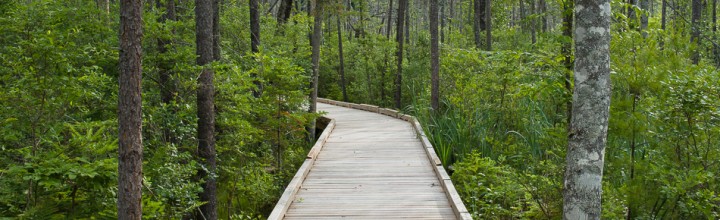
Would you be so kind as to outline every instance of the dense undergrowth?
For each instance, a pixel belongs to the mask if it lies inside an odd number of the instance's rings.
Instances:
[[[0,151],[0,217],[16,217],[32,219],[87,218],[113,218],[117,215],[115,194],[117,190],[117,127],[118,25],[117,4],[108,13],[96,7],[94,1],[2,1],[0,13]],[[267,16],[264,21],[263,50],[256,54],[249,53],[249,34],[245,31],[247,25],[245,1],[227,1],[221,21],[223,29],[223,59],[215,63],[217,129],[219,213],[223,219],[261,218],[269,213],[307,152],[305,125],[317,116],[305,112],[310,52],[306,37],[309,20],[305,14],[299,14],[284,28],[284,35],[275,35],[277,25]],[[143,69],[143,139],[144,149],[143,213],[146,218],[177,219],[195,211],[200,204],[197,193],[202,190],[196,178],[197,170],[202,168],[194,157],[197,146],[196,132],[195,87],[199,69],[195,64],[193,5],[179,7],[178,21],[157,22],[162,9],[152,7],[149,1],[143,16],[145,23]],[[162,85],[159,81],[159,66],[170,63],[171,85]],[[252,73],[266,85],[261,98],[253,98],[250,91],[254,87]],[[164,86],[173,86],[172,103],[162,103],[160,93]],[[157,47],[158,38],[172,39],[167,53],[160,53]]]
[[[95,7],[93,1],[4,1],[0,6],[0,191],[0,216],[36,219],[110,217],[116,216],[117,154],[117,7],[108,13]],[[494,52],[474,49],[470,20],[461,18],[444,31],[445,41],[441,45],[441,111],[429,111],[429,33],[414,26],[403,67],[403,111],[418,116],[469,210],[479,219],[559,219],[562,212],[562,188],[567,140],[567,102],[572,99],[565,85],[565,69],[561,46],[571,40],[561,36],[560,26],[538,34],[538,42],[532,45],[528,32],[510,24],[502,1],[494,1],[494,22],[502,25],[493,31]],[[659,29],[659,17],[651,17],[647,38],[630,29],[621,12],[614,12],[611,47],[613,91],[603,187],[603,219],[622,219],[629,215],[636,219],[720,219],[720,188],[717,175],[720,165],[720,87],[717,83],[720,75],[707,52],[699,65],[691,65],[687,24],[680,20],[671,21],[666,32]],[[227,0],[221,11],[222,59],[215,63],[219,171],[219,214],[224,219],[252,219],[267,216],[307,151],[305,125],[316,116],[304,112],[311,66],[308,36],[312,21],[306,14],[298,11],[286,25],[278,25],[270,14],[261,15],[261,53],[251,54],[247,1]],[[196,195],[201,189],[195,176],[200,167],[193,155],[196,148],[195,81],[200,69],[195,65],[194,30],[192,2],[178,8],[179,21],[157,22],[162,10],[146,4],[143,71],[143,141],[145,148],[143,205],[145,218],[181,218],[201,205]],[[396,43],[382,34],[383,23],[366,21],[364,35],[344,33],[343,40],[348,101],[392,107]],[[320,96],[340,100],[337,27],[326,22],[321,60]],[[169,63],[172,68],[173,103],[162,103],[159,67]],[[266,84],[261,98],[251,96],[255,78]],[[158,51],[157,38],[172,39],[168,54]],[[620,1],[613,1],[613,8],[620,8]],[[340,13],[345,19],[357,14]],[[327,16],[339,14],[332,8]]]

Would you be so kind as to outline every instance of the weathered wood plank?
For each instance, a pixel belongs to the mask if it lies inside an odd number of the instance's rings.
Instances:
[[[465,219],[467,213],[462,202],[456,203],[457,191],[447,191],[448,186],[452,187],[449,177],[442,167],[433,148],[416,119],[409,115],[371,105],[348,103],[320,98],[318,108],[322,112],[326,112],[326,117],[335,119],[332,133],[318,143],[322,147],[313,148],[308,156],[308,160],[312,160],[311,166],[300,183],[294,179],[294,184],[298,186],[290,200],[281,200],[282,205],[289,205],[278,217],[287,219],[336,219],[341,218],[364,219],[395,219],[399,218],[422,219]]]

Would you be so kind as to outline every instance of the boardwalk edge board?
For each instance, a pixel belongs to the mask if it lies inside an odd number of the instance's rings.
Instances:
[[[444,189],[446,195],[451,204],[453,210],[458,219],[471,220],[472,218],[454,186],[449,176],[444,168],[431,143],[425,134],[423,129],[418,120],[414,116],[406,114],[400,113],[396,110],[381,108],[377,106],[364,104],[358,104],[332,100],[323,98],[318,98],[318,102],[333,105],[368,111],[385,115],[406,121],[412,124],[418,138],[420,138],[428,158],[433,164],[433,169],[436,174],[441,185]]]
[[[318,139],[309,152],[306,159],[301,166],[286,188],[281,197],[268,218],[268,220],[278,220],[283,219],[289,208],[292,202],[292,198],[294,198],[311,169],[316,159],[317,155],[322,149],[335,126],[335,120],[329,118],[323,117],[320,119],[329,121],[327,125]]]

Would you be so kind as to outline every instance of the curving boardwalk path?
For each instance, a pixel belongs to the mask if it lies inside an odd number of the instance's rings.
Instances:
[[[311,162],[303,165],[297,176],[288,188],[269,219],[397,219],[401,218],[418,219],[469,219],[467,213],[444,170],[436,158],[434,152],[429,154],[423,142],[422,133],[417,133],[413,123],[399,119],[395,111],[383,110],[387,115],[380,114],[378,107],[354,105],[350,107],[367,108],[373,112],[326,104],[318,103],[319,112],[327,112],[326,117],[334,120],[334,128],[321,139],[308,157]],[[410,119],[414,122],[413,118],[400,114],[400,118]],[[340,103],[335,101],[321,100],[325,102]]]

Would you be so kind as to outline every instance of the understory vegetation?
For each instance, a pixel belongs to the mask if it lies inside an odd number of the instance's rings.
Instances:
[[[472,14],[472,1],[455,0],[457,12],[442,30],[440,81],[441,107],[438,112],[430,110],[430,41],[423,1],[410,1],[409,31],[402,71],[402,111],[418,117],[469,211],[477,219],[561,219],[568,133],[568,104],[572,99],[572,69],[567,68],[564,46],[573,40],[561,33],[564,0],[546,1],[547,11],[520,18],[515,11],[518,0],[493,0],[493,51],[475,47]],[[110,4],[109,11],[96,5],[96,1],[0,0],[0,217],[35,219],[114,218],[117,214],[118,120],[118,4]],[[701,45],[690,44],[689,1],[673,1],[675,17],[661,28],[660,1],[655,1],[655,10],[632,9],[650,15],[647,29],[635,31],[638,21],[625,15],[628,2],[613,0],[611,55],[612,96],[603,181],[603,219],[720,219],[720,106],[717,34],[709,21],[703,23]],[[211,65],[215,71],[215,95],[218,168],[218,212],[221,219],[266,219],[309,149],[307,125],[322,114],[307,113],[312,68],[309,38],[313,19],[303,8],[306,1],[298,1],[288,22],[281,25],[275,18],[274,0],[261,3],[261,44],[259,53],[251,53],[248,1],[222,0],[220,17],[222,58]],[[202,67],[196,65],[193,1],[179,1],[176,21],[158,22],[164,11],[148,0],[144,8],[143,75],[143,217],[151,219],[181,219],[203,204],[197,196],[202,189],[197,171],[205,168],[197,162],[196,105],[197,77]],[[352,1],[327,2],[320,65],[319,96],[342,101],[344,85],[350,102],[372,104],[392,109],[396,64],[394,32],[388,39],[383,12],[388,1]],[[339,39],[343,45],[345,82],[340,80]],[[538,26],[540,19],[550,20],[547,30],[530,30],[529,26]],[[170,84],[161,84],[160,71],[171,71]],[[255,81],[264,85],[261,97],[254,97]],[[158,39],[172,40],[163,53],[158,47]],[[162,102],[163,90],[173,91],[171,103]],[[693,51],[700,51],[700,63],[691,63]],[[343,19],[343,26],[335,25],[336,15]]]

